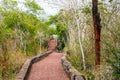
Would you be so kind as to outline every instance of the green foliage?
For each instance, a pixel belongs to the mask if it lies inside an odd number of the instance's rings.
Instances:
[[[45,30],[45,34],[49,35],[50,36],[54,35],[55,33],[56,35],[56,29],[53,27],[48,27],[46,31]]]
[[[81,68],[82,63],[79,61],[81,61],[80,54],[76,55],[71,54],[70,52],[70,55],[67,56],[67,59],[72,63],[72,67],[73,66],[79,71],[83,70],[82,66]],[[72,55],[72,57],[70,56]]]
[[[88,7],[86,7],[82,9],[82,13],[88,14],[91,13],[91,9]]]
[[[39,16],[41,11],[44,12],[42,8],[38,5],[40,4],[37,4],[35,0],[26,0],[24,4],[27,9],[26,12],[30,14],[35,16]]]
[[[61,49],[62,51],[65,46],[66,41],[67,43],[67,32],[68,34],[67,30],[67,26],[66,25],[62,25],[58,20],[59,15],[54,15],[56,16],[50,16],[50,18],[48,22],[45,24],[50,25],[54,24],[55,26],[56,27],[52,29],[51,27],[51,31],[49,28],[49,31],[47,33],[51,35],[55,34],[56,35],[58,36],[58,45],[57,49],[61,51]]]
[[[0,1],[2,2],[1,6],[2,5],[1,7],[5,10],[17,9],[17,6],[18,4],[16,0],[4,0]]]
[[[67,52],[68,50],[68,54],[67,58],[72,64],[75,68],[81,72],[83,70],[81,56],[78,43],[78,35],[74,17],[74,9],[72,8],[69,10],[61,10],[61,11],[58,15],[52,16],[50,17],[49,21],[45,23],[38,19],[39,11],[43,10],[36,2],[35,0],[26,0],[24,4],[27,9],[27,11],[22,11],[17,8],[18,4],[16,0],[2,0],[3,5],[2,3],[0,6],[0,79],[4,78],[4,79],[8,80],[8,78],[13,79],[18,71],[19,71],[20,67],[21,64],[19,64],[15,61],[21,62],[20,59],[18,61],[19,55],[25,55],[30,56],[35,55],[38,53],[39,49],[41,46],[46,47],[49,39],[53,34],[58,35],[58,50],[63,50],[64,46],[68,46],[67,42],[72,45],[69,46]],[[120,16],[119,11],[114,11],[114,10],[118,10],[118,6],[114,5],[107,8],[108,4],[102,1],[98,3],[99,7],[100,14],[102,15],[101,18],[103,28],[102,31],[102,37],[101,48],[102,46],[101,53],[101,62],[105,60],[105,57],[107,57],[107,61],[112,67],[113,71],[112,73],[111,67],[107,69],[109,66],[102,67],[100,71],[100,75],[101,76],[96,73],[93,72],[94,64],[94,49],[93,45],[94,43],[92,21],[92,17],[90,16],[92,12],[90,7],[86,6],[81,9],[77,9],[82,11],[75,11],[77,16],[75,17],[84,18],[79,20],[81,23],[80,22],[80,29],[84,28],[84,29],[80,31],[84,34],[81,36],[81,40],[84,53],[85,53],[86,67],[87,68],[85,72],[83,72],[87,77],[88,80],[94,80],[96,76],[94,75],[98,75],[102,80],[103,78],[106,79],[110,80],[109,75],[113,74],[116,80],[120,78],[120,45],[120,24],[119,19],[120,21]],[[112,4],[113,0],[107,0]],[[9,57],[15,58],[14,60]],[[114,13],[113,11],[112,13],[112,7],[113,8]],[[62,11],[64,12],[62,16]],[[85,23],[85,27],[82,27],[81,26],[84,26]],[[15,62],[17,63],[12,63]]]
[[[59,51],[63,50],[66,44],[67,40],[67,32],[68,34],[67,30],[67,26],[63,25],[58,22],[56,24],[56,29],[59,40],[58,41],[58,50],[61,50]]]
[[[101,48],[101,66],[100,67],[103,65],[104,67],[101,68],[100,69],[100,71],[95,71],[96,73],[93,71],[95,67],[94,66],[94,46],[94,30],[91,13],[91,4],[92,3],[88,4],[86,3],[87,6],[85,6],[81,9],[80,9],[81,11],[78,10],[80,16],[79,20],[80,20],[79,24],[81,29],[84,27],[82,36],[80,38],[82,43],[83,49],[85,56],[86,68],[87,68],[85,72],[86,72],[85,74],[89,79],[87,80],[95,80],[93,79],[99,80],[95,78],[97,74],[97,78],[99,78],[102,80],[111,80],[113,79],[113,75],[112,77],[111,75],[113,71],[113,74],[116,78],[116,80],[119,80],[120,68],[120,49],[119,45],[120,39],[120,22],[119,6],[117,5],[119,1],[117,0],[115,2],[112,0],[108,0],[109,2],[105,1],[101,0],[103,1],[98,1],[98,6],[100,14],[102,27]],[[73,44],[74,45],[69,46],[68,51],[71,53],[68,55],[68,59],[72,64],[73,66],[81,72],[82,68],[81,67],[82,63],[80,63],[81,61],[81,57],[80,53],[79,55],[77,54],[81,52],[80,51],[78,46],[75,45],[79,43],[78,42],[76,37],[77,35],[76,31],[77,31],[75,27],[76,26],[74,18],[75,14],[77,15],[77,9],[74,11],[72,7],[71,5],[71,8],[65,10],[62,10],[60,14],[60,15],[58,16],[62,18],[59,18],[58,22],[60,22],[62,26],[61,27],[64,25],[62,24],[66,24],[69,29],[66,30],[70,33],[67,35],[67,39],[69,39],[69,35],[71,37],[69,41],[69,44]],[[108,56],[108,61],[111,65],[111,66],[106,65],[105,58],[107,58]],[[59,33],[59,34],[64,32],[62,32],[63,27],[62,29],[58,29]],[[75,8],[78,7],[77,5]],[[112,3],[109,3],[110,1]],[[84,24],[86,25],[81,25]],[[81,32],[82,34],[82,29]],[[79,17],[78,15],[77,17]],[[71,33],[70,31],[71,29]],[[62,35],[64,34],[60,34]],[[73,3],[74,5],[74,2]],[[89,8],[88,6],[89,5]],[[63,11],[63,14],[62,12]],[[112,69],[111,67],[112,66]]]
[[[23,12],[18,9],[14,8],[13,4],[11,3],[9,3],[9,0],[6,0],[7,2],[3,2],[7,5],[2,5],[0,8],[0,79],[9,80],[7,79],[14,80],[15,74],[19,72],[20,67],[24,61],[25,57],[23,56],[32,56],[37,54],[40,49],[41,46],[40,45],[43,41],[46,34],[45,35],[45,31],[47,31],[47,25],[35,16],[25,12]],[[32,6],[32,10],[42,10],[35,4],[36,3],[32,1],[29,6],[29,7]],[[10,6],[8,10],[7,7],[9,6]],[[51,31],[50,29],[49,31]]]
[[[49,21],[45,24],[52,25],[50,24],[55,24],[57,21],[57,16],[59,15],[54,15],[56,16],[50,16]]]
[[[94,74],[90,71],[86,71],[85,76],[86,74],[86,79],[89,80],[95,80],[95,78]]]
[[[109,2],[112,2],[114,0],[109,0]]]
[[[3,26],[7,27],[3,30],[2,31],[1,33],[4,34],[4,33],[7,34],[9,33],[12,34],[8,31],[15,32],[16,30],[19,32],[15,33],[20,36],[22,35],[23,41],[27,42],[26,41],[26,39],[28,43],[25,43],[26,45],[26,51],[29,51],[26,53],[30,52],[31,53],[35,51],[35,54],[37,49],[36,47],[38,47],[38,45],[32,46],[33,44],[37,44],[34,38],[35,38],[36,35],[37,37],[37,32],[39,32],[39,29],[43,26],[45,27],[42,22],[41,22],[35,17],[18,11],[10,11],[6,13],[4,17],[5,17],[3,22]],[[31,45],[32,47],[30,48],[29,46]],[[24,44],[24,42],[22,43]],[[5,30],[7,31],[4,31]]]
[[[120,49],[119,51],[120,47],[117,48],[112,46],[111,44],[107,44],[110,46],[106,49],[107,53],[110,53],[112,55],[112,59],[109,59],[108,57],[107,62],[110,63],[113,69],[113,75],[116,79],[120,79],[120,53],[119,55],[120,51]]]
[[[35,1],[36,0],[27,0],[25,4],[28,8],[29,7],[31,11],[43,10],[42,9]]]
[[[119,27],[120,23],[119,21],[120,17],[119,13],[115,13],[115,15],[112,11],[111,13],[107,13],[107,15],[105,14],[104,20],[105,18],[104,22],[108,16],[109,18],[110,18],[108,23],[105,23],[103,29],[104,27],[102,34],[103,38],[102,39],[102,45],[103,47],[102,52],[106,53],[104,57],[107,61],[112,67],[113,71],[113,75],[116,80],[119,80],[120,78],[120,45],[119,47],[120,43],[120,25]],[[116,6],[114,5],[111,7],[114,9],[114,8],[113,6]],[[109,17],[109,15],[110,15],[112,16]],[[116,16],[118,17],[115,17]]]

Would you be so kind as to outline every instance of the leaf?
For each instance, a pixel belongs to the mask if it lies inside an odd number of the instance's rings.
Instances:
[[[109,2],[113,2],[113,0],[109,0]]]

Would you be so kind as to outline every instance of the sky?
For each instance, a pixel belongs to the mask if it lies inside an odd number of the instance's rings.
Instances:
[[[53,5],[51,6],[47,1],[47,0],[34,0],[38,3],[37,4],[41,5],[39,6],[42,7],[44,10],[45,14],[40,14],[40,16],[41,18],[46,20],[47,19],[50,17],[48,16],[55,15],[59,12],[60,9],[59,8],[55,8],[55,6]],[[23,4],[23,2],[27,1],[25,0],[14,0],[12,1],[17,1],[18,2],[18,6],[21,10],[25,10],[26,12],[26,9]],[[50,0],[48,1],[52,2],[52,0]],[[0,0],[0,3],[1,3],[2,0]],[[2,4],[0,4],[0,5],[1,5]]]
[[[45,14],[41,14],[39,15],[41,19],[46,20],[50,19],[49,18],[49,16],[54,15],[56,15],[59,11],[60,9],[59,8],[55,8],[55,6],[53,5],[51,6],[47,1],[47,0],[34,0],[38,3],[37,4],[41,5],[39,6],[42,7],[44,10]],[[25,10],[25,8],[21,3],[25,2],[25,0],[17,0],[19,4],[20,9]],[[48,0],[50,1],[51,1],[53,0]]]
[[[52,5],[52,6],[46,1],[48,0],[34,0],[43,8],[47,15],[54,15],[58,13],[60,9],[56,8],[54,8],[56,7]],[[12,0],[14,1],[18,1],[19,4],[18,4],[20,8],[24,9],[23,5],[21,3],[25,2],[27,0]],[[1,3],[2,0],[0,0]],[[51,0],[50,0],[48,1],[53,1]]]
[[[41,7],[43,8],[47,15],[54,15],[58,13],[59,11],[59,9],[54,7],[55,6],[51,6],[50,3],[49,5],[47,1],[43,0],[36,0]]]

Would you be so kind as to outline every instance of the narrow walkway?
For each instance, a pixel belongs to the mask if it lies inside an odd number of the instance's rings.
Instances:
[[[57,40],[55,39],[53,39],[48,42],[48,46],[47,50],[49,51],[50,50],[56,50],[57,42]]]
[[[64,55],[61,53],[54,52],[42,60],[38,62],[33,64],[31,70],[30,74],[29,75],[28,80],[69,80],[69,79],[62,66],[61,61],[61,57]]]

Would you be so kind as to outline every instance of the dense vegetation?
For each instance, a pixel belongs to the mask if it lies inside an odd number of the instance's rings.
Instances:
[[[98,4],[98,11],[100,12],[101,22],[101,38],[100,45],[101,43],[100,61],[100,65],[96,65],[95,62],[95,45],[94,47],[95,42],[92,11],[92,0],[88,2],[81,0],[59,0],[59,4],[57,0],[53,0],[53,5],[58,7],[62,7],[58,14],[54,16],[50,16],[50,18],[47,22],[38,15],[45,14],[43,9],[33,0],[27,0],[23,3],[24,7],[22,11],[21,7],[17,7],[19,3],[17,1],[11,0],[2,0],[0,6],[0,79],[5,80],[14,80],[14,78],[19,71],[20,68],[26,59],[37,54],[45,49],[47,45],[47,41],[54,35],[57,35],[58,39],[58,50],[62,51],[66,51],[68,53],[67,58],[78,71],[85,75],[87,80],[120,80],[120,26],[120,2],[119,0],[115,0],[99,1]],[[47,0],[48,2],[51,0]]]
[[[119,15],[120,9],[120,2],[117,0],[99,1],[98,4],[98,11],[100,12],[101,22],[101,39],[100,43],[101,45],[100,60],[101,58],[99,65],[97,65],[95,64],[96,60],[95,51],[95,44],[94,29],[93,25],[92,6],[92,1],[86,2],[85,0],[81,5],[81,0],[75,1],[70,0],[66,1],[60,1],[59,2],[57,5],[57,6],[61,6],[61,3],[64,4],[62,3],[66,4],[62,6],[64,8],[60,10],[60,11],[56,18],[56,24],[59,23],[60,25],[65,27],[64,32],[62,37],[64,43],[64,39],[66,40],[65,42],[65,46],[64,50],[67,51],[68,55],[68,60],[70,60],[72,64],[75,68],[81,72],[86,76],[87,80],[119,80],[120,78],[120,49],[119,45],[120,43],[120,34],[119,36],[120,30],[120,21],[119,23],[120,17],[120,13]],[[98,21],[97,24],[99,24]],[[54,4],[56,3],[55,1]]]
[[[27,58],[31,56],[35,55],[44,50],[45,47],[46,49],[46,41],[48,37],[48,40],[51,34],[49,34],[50,30],[54,30],[51,28],[49,28],[47,24],[36,16],[39,14],[35,12],[38,12],[43,11],[37,3],[33,1],[31,2],[27,1],[24,3],[24,7],[25,5],[27,9],[26,12],[24,9],[23,11],[16,7],[18,3],[16,1],[8,0],[5,1],[3,0],[0,9],[0,79],[5,80],[9,80],[7,79],[13,80],[16,74],[17,73],[18,73],[21,66],[26,59]]]

